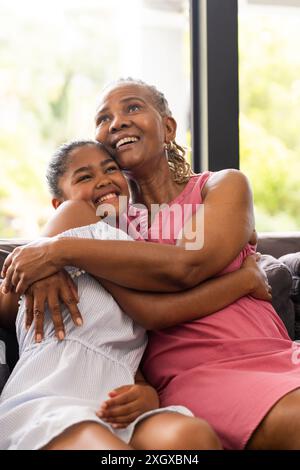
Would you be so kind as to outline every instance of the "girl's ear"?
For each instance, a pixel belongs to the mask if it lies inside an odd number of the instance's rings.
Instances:
[[[176,136],[177,123],[176,122],[174,118],[170,116],[166,116],[164,117],[165,123],[165,143],[168,143],[175,140]]]
[[[63,200],[57,198],[53,198],[51,202],[52,202],[52,207],[53,205],[54,209],[56,209],[62,204]]]

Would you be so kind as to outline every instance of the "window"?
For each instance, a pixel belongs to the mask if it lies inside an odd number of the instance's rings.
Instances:
[[[215,171],[225,168],[239,168],[238,111],[238,62],[237,39],[237,0],[191,0],[192,38],[192,61],[193,121],[193,145],[194,167],[196,171],[210,170]]]
[[[165,93],[178,124],[178,143],[189,144],[190,71],[189,58],[189,0],[183,0],[88,0],[27,0],[23,2],[15,0],[0,0],[1,16],[0,45],[0,94],[1,98],[0,121],[0,237],[18,236],[25,238],[35,237],[51,213],[50,200],[44,177],[47,160],[58,145],[70,139],[93,137],[93,118],[97,95],[106,83],[121,76],[139,78],[155,85]]]
[[[300,0],[201,0],[191,0],[197,19],[192,15],[193,58],[198,69],[193,71],[193,78],[199,72],[194,84],[198,89],[198,100],[193,102],[195,132],[194,139],[198,136],[195,147],[199,148],[200,162],[199,169],[241,168],[249,177],[254,191],[256,226],[259,231],[299,230],[300,224],[300,134],[298,130],[300,119],[300,60],[298,51],[300,40]]]
[[[254,191],[256,222],[259,231],[269,231],[300,230],[300,134],[299,130],[300,116],[300,58],[299,54],[300,34],[300,0],[239,0],[239,84],[240,106],[240,167],[249,176]]]

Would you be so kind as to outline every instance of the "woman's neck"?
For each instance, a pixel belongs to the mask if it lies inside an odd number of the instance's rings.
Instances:
[[[131,182],[132,202],[143,204],[149,209],[151,208],[151,204],[161,204],[170,202],[178,196],[183,190],[186,184],[187,183],[179,184],[173,181],[171,172],[167,166],[156,171],[149,175],[136,177],[136,175],[131,175]]]

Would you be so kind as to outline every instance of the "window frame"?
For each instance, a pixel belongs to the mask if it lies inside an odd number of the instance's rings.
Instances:
[[[239,168],[239,92],[238,69],[238,0],[190,0],[191,42],[191,62],[192,66],[191,81],[191,96],[193,168],[196,173],[206,170],[217,171],[224,168]]]

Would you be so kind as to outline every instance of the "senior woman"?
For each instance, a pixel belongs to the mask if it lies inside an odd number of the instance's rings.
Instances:
[[[164,96],[154,88],[139,81],[123,80],[104,90],[96,115],[96,138],[110,149],[132,183],[133,202],[143,203],[149,211],[152,204],[167,203],[167,207],[163,209],[151,221],[151,231],[142,233],[149,243],[131,243],[114,241],[46,239],[24,248],[18,248],[9,256],[4,268],[6,291],[13,285],[21,295],[33,282],[57,272],[67,265],[75,265],[101,279],[127,313],[139,321],[139,290],[168,292],[189,289],[218,274],[236,270],[253,249],[248,241],[253,241],[254,227],[252,195],[246,178],[241,172],[231,170],[193,175],[183,157],[182,148],[175,143],[176,125]],[[175,321],[171,310],[158,320],[149,320],[148,328],[153,329],[144,359],[144,375],[159,391],[161,404],[165,406],[180,402],[208,421],[219,435],[226,449],[300,449],[300,368],[291,361],[292,343],[283,324],[269,303],[249,296],[244,296],[227,307],[193,322],[182,304],[177,309],[174,301],[171,305],[176,310]],[[184,223],[182,219],[171,225],[171,232],[167,240],[163,235],[163,226],[172,219],[169,208],[192,206],[192,223],[180,243],[175,246]],[[190,240],[193,222],[198,230],[204,230],[204,244],[197,249],[185,249]],[[204,225],[199,226],[196,207],[204,203]],[[169,294],[170,300],[179,294]],[[125,288],[132,289],[129,297]]]

